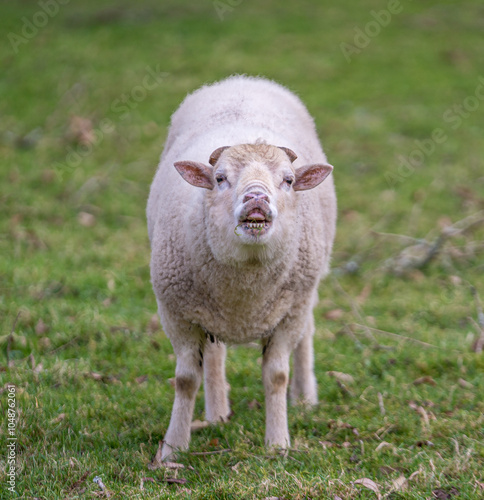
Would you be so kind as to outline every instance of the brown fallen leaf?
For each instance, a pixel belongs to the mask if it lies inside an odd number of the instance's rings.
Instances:
[[[143,375],[136,378],[135,381],[137,384],[141,384],[145,382],[148,378],[148,375]]]
[[[78,221],[82,226],[87,227],[91,227],[95,225],[96,223],[96,217],[92,214],[85,212],[82,211],[78,213]]]
[[[360,293],[356,298],[356,302],[357,301],[359,305],[363,305],[371,293],[372,289],[372,288],[371,284],[367,283],[364,287]]]
[[[461,378],[458,379],[458,384],[462,387],[466,389],[473,389],[474,387],[475,386],[471,383]]]
[[[398,478],[393,480],[392,483],[392,487],[393,491],[402,491],[406,489],[407,487],[407,480],[403,474],[398,477]]]
[[[209,441],[209,446],[211,446],[215,447],[219,445],[219,440],[218,438],[214,438]]]
[[[68,138],[72,141],[84,145],[88,145],[92,144],[95,140],[95,135],[93,131],[92,123],[90,119],[74,115],[71,116],[68,130]]]
[[[415,411],[421,416],[422,420],[422,424],[425,431],[429,431],[429,415],[423,406],[418,405],[414,402],[409,402],[409,407]]]
[[[153,314],[150,319],[148,326],[148,330],[152,333],[153,333],[157,332],[160,328],[160,321],[158,315],[159,314]]]
[[[430,385],[435,386],[438,384],[436,382],[432,377],[428,376],[423,376],[413,381],[413,385],[417,385],[426,384]]]
[[[375,482],[368,478],[363,478],[355,481],[354,480],[354,484],[357,484],[362,486],[376,493],[377,494],[377,498],[380,499],[381,497],[378,486]]]
[[[49,329],[48,327],[40,317],[35,327],[35,333],[38,335],[42,335],[46,333]]]
[[[384,449],[387,448],[394,448],[394,445],[385,441],[383,441],[375,448],[375,452],[379,452]]]
[[[396,472],[400,472],[400,473],[404,471],[404,468],[402,467],[398,467],[398,466],[394,468],[389,466],[381,466],[380,468],[379,466],[379,471],[384,475],[389,476],[395,473]]]
[[[261,407],[261,403],[255,399],[251,401],[248,404],[249,409],[253,410],[256,409],[260,409]]]
[[[428,440],[420,440],[422,441],[417,441],[415,445],[418,447],[430,446],[434,446],[434,443]]]
[[[59,423],[59,422],[63,421],[66,417],[67,416],[66,413],[61,413],[55,418],[50,421],[51,424]]]
[[[327,424],[329,429],[354,429],[354,426],[346,422],[336,421],[338,420],[330,419]]]
[[[455,286],[457,286],[461,284],[463,279],[456,275],[451,275],[449,278],[450,282]]]
[[[189,481],[187,479],[183,478],[165,478],[161,480],[163,481],[170,484],[185,484]]]
[[[333,310],[327,311],[325,315],[324,314],[325,319],[332,321],[334,321],[338,320],[342,318],[344,314],[344,312],[342,309],[338,308]]]
[[[334,371],[330,371],[326,372],[326,374],[331,377],[335,378],[341,382],[344,383],[349,384],[353,384],[354,382],[354,378],[350,375],[342,372]]]
[[[454,487],[449,488],[451,489],[447,489],[439,488],[437,489],[432,491],[432,494],[435,499],[440,500],[448,500],[458,495],[459,495],[459,490]]]

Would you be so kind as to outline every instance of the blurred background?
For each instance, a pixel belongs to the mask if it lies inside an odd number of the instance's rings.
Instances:
[[[453,1],[367,0],[361,2],[318,0],[292,2],[243,0],[145,0],[137,1],[1,0],[0,7],[0,307],[1,340],[0,377],[24,387],[24,424],[19,424],[26,454],[42,448],[47,455],[66,442],[68,447],[116,445],[120,431],[127,438],[126,455],[153,433],[161,439],[167,424],[171,397],[166,380],[175,374],[170,344],[160,330],[149,278],[149,253],[145,216],[146,201],[172,115],[186,94],[205,84],[239,73],[269,77],[297,92],[314,117],[323,146],[334,171],[340,214],[331,275],[321,287],[321,301],[317,312],[316,359],[323,398],[337,417],[346,394],[326,380],[326,370],[356,371],[360,377],[399,397],[398,377],[442,377],[445,383],[429,386],[435,400],[448,402],[449,388],[462,376],[473,388],[461,389],[467,416],[459,420],[464,429],[482,410],[482,351],[484,323],[478,302],[484,294],[483,224],[484,212],[484,5],[478,0]],[[233,380],[235,399],[248,401],[261,395],[245,385],[261,390],[256,357],[234,351],[229,375],[237,373],[254,384]],[[88,417],[99,433],[73,439],[62,422],[65,417],[76,432],[83,430]],[[41,429],[63,414],[49,440]],[[372,348],[390,342],[398,351],[374,353]],[[439,346],[431,352],[401,336]],[[155,404],[147,405],[148,394],[157,394]],[[140,465],[150,454],[151,450],[141,452]],[[413,385],[403,397],[415,398]],[[415,433],[402,429],[403,440]],[[137,426],[140,411],[146,423]],[[31,404],[39,400],[42,412]],[[360,411],[349,405],[344,412]]]

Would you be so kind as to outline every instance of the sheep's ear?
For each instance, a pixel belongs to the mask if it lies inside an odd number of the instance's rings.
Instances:
[[[229,148],[231,146],[224,146],[218,148],[214,151],[213,151],[211,155],[210,154],[209,163],[214,167],[219,158],[222,152]]]
[[[174,163],[175,168],[185,181],[194,186],[213,190],[214,184],[211,168],[201,163],[193,161],[179,161]]]
[[[332,172],[333,168],[330,164],[315,164],[313,165],[308,165],[298,168],[295,173],[296,175],[296,179],[293,187],[294,191],[302,191],[311,189],[315,187],[325,180],[328,175]]]
[[[290,149],[285,147],[279,146],[278,147],[286,153],[292,163],[293,162],[297,159],[297,155]]]

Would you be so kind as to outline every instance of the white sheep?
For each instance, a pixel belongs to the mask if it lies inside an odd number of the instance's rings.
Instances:
[[[147,207],[148,229],[152,248],[151,276],[163,328],[170,340],[177,358],[173,410],[161,453],[162,461],[188,446],[195,399],[204,372],[206,419],[211,422],[225,421],[229,415],[228,386],[225,376],[225,343],[245,343],[260,338],[263,351],[262,375],[266,401],[266,442],[268,446],[287,448],[290,444],[287,420],[286,395],[289,376],[289,356],[294,351],[291,399],[317,403],[317,388],[313,368],[313,342],[314,322],[312,310],[316,302],[318,282],[328,271],[335,231],[336,200],[330,166],[319,143],[313,120],[300,100],[283,86],[261,78],[235,76],[209,86],[205,86],[188,96],[174,114],[164,151],[152,185]]]

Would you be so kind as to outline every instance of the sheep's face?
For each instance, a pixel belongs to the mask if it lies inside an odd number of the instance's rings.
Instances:
[[[206,223],[208,240],[216,259],[243,261],[255,258],[271,258],[287,242],[293,240],[296,227],[297,207],[297,191],[307,190],[317,186],[331,173],[332,167],[326,164],[310,165],[295,169],[292,163],[296,158],[295,153],[287,148],[263,144],[246,144],[230,147],[221,147],[213,152],[209,161],[212,167],[196,162],[186,161],[176,162],[175,166],[184,179],[192,185],[208,189],[205,200]]]

